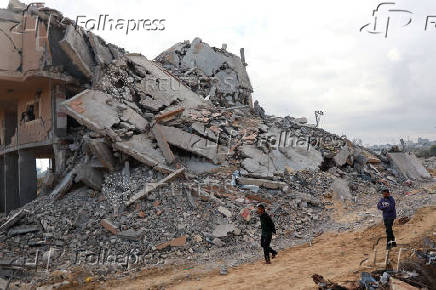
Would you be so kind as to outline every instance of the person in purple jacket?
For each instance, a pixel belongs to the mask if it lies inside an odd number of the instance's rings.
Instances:
[[[377,208],[383,212],[383,218],[387,236],[387,248],[388,250],[392,248],[397,246],[396,243],[392,228],[393,227],[393,223],[396,218],[396,213],[395,202],[394,198],[390,194],[389,189],[383,189],[382,192],[383,196],[377,204]]]

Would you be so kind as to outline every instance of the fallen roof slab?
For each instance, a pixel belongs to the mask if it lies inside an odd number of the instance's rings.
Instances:
[[[103,92],[96,90],[86,90],[81,93],[68,100],[63,103],[66,113],[78,121],[79,123],[88,128],[103,135],[110,137],[114,141],[120,141],[120,139],[111,127],[121,122],[121,118],[126,120],[136,127],[136,128],[144,130],[148,123],[146,120],[131,108],[118,102],[111,96]]]

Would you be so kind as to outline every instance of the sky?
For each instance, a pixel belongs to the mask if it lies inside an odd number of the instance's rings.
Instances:
[[[108,14],[111,19],[164,19],[164,30],[148,31],[142,29],[133,31],[101,29],[95,32],[106,40],[124,48],[130,52],[139,52],[151,60],[173,44],[198,37],[213,46],[219,47],[226,42],[228,51],[238,54],[241,47],[245,48],[247,68],[254,90],[253,99],[258,100],[268,114],[299,117],[305,116],[314,124],[314,110],[324,111],[320,126],[329,131],[340,135],[345,134],[349,139],[360,138],[366,144],[397,144],[400,138],[416,140],[419,136],[436,140],[436,84],[433,71],[436,66],[434,51],[436,43],[436,17],[430,17],[425,31],[427,16],[436,15],[436,0],[412,0],[394,1],[381,7],[376,13],[378,23],[375,28],[373,12],[382,1],[365,0],[247,1],[214,1],[174,0],[144,1],[126,0],[84,1],[48,0],[44,5],[58,10],[71,19],[82,16],[81,20],[98,19],[100,15]],[[0,6],[6,7],[8,1],[0,0]],[[389,26],[385,25],[389,16]]]

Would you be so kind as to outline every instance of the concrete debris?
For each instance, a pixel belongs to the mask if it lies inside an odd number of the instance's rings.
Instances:
[[[388,157],[391,161],[394,167],[407,179],[422,181],[425,180],[431,180],[432,178],[431,176],[422,164],[417,158],[414,154],[409,152],[410,153],[388,153]]]
[[[158,171],[165,173],[171,172],[171,170],[165,166],[165,159],[162,153],[158,148],[154,148],[152,141],[148,136],[144,134],[134,135],[128,140],[114,143],[113,146],[116,149],[132,157],[148,166],[153,168]]]
[[[261,179],[247,178],[242,177],[238,179],[238,183],[244,185],[257,185],[257,186],[266,188],[271,189],[281,189],[286,186],[287,186],[287,183],[285,182],[274,181],[263,179]]]
[[[4,223],[0,226],[0,233],[1,233],[8,230],[9,228],[13,226],[21,219],[26,215],[27,211],[24,209],[20,209],[19,211],[15,213]]]
[[[168,143],[174,146],[187,151],[195,154],[199,156],[205,157],[217,164],[221,163],[224,159],[229,150],[226,146],[220,145],[214,142],[190,133],[184,131],[178,128],[165,126],[160,127],[162,133],[166,136]]]
[[[218,210],[217,208],[218,212],[219,212],[228,218],[231,218],[232,216],[231,210],[230,212],[227,208],[220,206],[219,208],[218,206]]]
[[[17,90],[25,80],[30,89],[21,91],[23,95],[34,97],[41,102],[30,104],[28,97],[9,103],[0,96],[0,165],[0,213],[22,207],[11,217],[0,214],[0,258],[31,260],[35,246],[46,254],[53,245],[64,250],[53,262],[53,268],[71,268],[71,257],[79,249],[111,248],[115,255],[143,254],[144,264],[166,263],[175,257],[189,258],[207,253],[210,260],[234,255],[235,244],[253,257],[258,251],[251,246],[257,242],[258,224],[253,212],[259,202],[265,204],[273,216],[278,230],[277,241],[285,246],[300,240],[305,243],[322,230],[342,230],[344,226],[331,219],[330,208],[335,198],[345,201],[355,211],[374,202],[379,187],[387,187],[400,193],[411,192],[418,182],[429,179],[429,175],[413,155],[401,152],[377,154],[308,123],[307,118],[269,116],[252,96],[253,91],[246,69],[245,50],[240,49],[240,57],[230,53],[230,47],[214,48],[198,38],[175,45],[151,61],[139,54],[129,54],[80,27],[54,10],[29,7],[13,0],[10,9],[0,10],[0,28],[6,33],[0,37],[6,45],[0,46],[7,62],[0,62],[0,81],[5,88]],[[36,39],[29,37],[31,46],[9,32],[12,27],[20,27],[29,16],[38,21],[39,35],[50,29],[50,34],[41,50],[33,50]],[[37,183],[23,182],[36,175],[35,156],[51,158],[53,164],[37,196]],[[427,203],[429,199],[399,193],[398,201],[410,204],[404,215]],[[103,271],[119,271],[123,266],[112,266]],[[358,227],[360,223],[352,221],[345,226],[351,228]],[[16,107],[17,115],[3,108]],[[62,23],[55,17],[48,21],[50,13],[58,15]],[[12,124],[22,116],[21,124]],[[11,77],[18,84],[11,87]],[[39,105],[40,117],[34,115]]]
[[[92,139],[88,144],[92,152],[98,159],[107,170],[113,171],[115,168],[115,160],[113,156],[112,150],[109,147],[104,141],[103,139]]]
[[[177,238],[176,238],[168,242],[162,243],[156,246],[157,251],[158,250],[162,250],[165,249],[169,247],[181,247],[185,246],[187,239],[187,237],[186,236],[182,236]]]
[[[93,59],[90,52],[89,47],[85,42],[84,37],[81,30],[76,30],[73,25],[68,25],[65,34],[64,39],[58,42],[60,46],[69,57],[73,63],[75,67],[83,73],[86,77],[90,78],[92,74],[91,68],[93,64]]]
[[[103,175],[102,171],[99,170],[88,165],[89,164],[84,164],[79,167],[76,171],[76,175],[74,179],[75,183],[77,183],[81,182],[86,185],[93,189],[100,191],[102,189],[102,185],[104,181]]]
[[[157,183],[154,184],[150,184],[148,188],[147,187],[143,190],[142,190],[130,198],[128,202],[125,204],[128,206],[140,199],[145,197],[151,192],[163,186],[168,182],[172,181],[173,179],[177,177],[184,172],[185,168],[181,168],[168,175],[168,176],[161,180]]]
[[[220,224],[222,225],[217,225],[212,233],[212,236],[219,238],[226,237],[227,235],[227,234],[232,232],[236,229],[235,225],[231,224]]]
[[[22,235],[33,232],[39,231],[39,227],[36,225],[21,225],[19,226],[14,227],[8,230],[8,236],[11,237],[18,235]]]
[[[353,152],[351,148],[347,145],[346,145],[338,152],[334,158],[334,162],[335,161],[337,166],[340,167],[344,166],[346,164],[352,165],[353,164],[352,157]]]
[[[152,132],[154,137],[157,141],[158,145],[162,152],[168,164],[171,164],[175,161],[175,157],[173,153],[170,148],[168,143],[160,128],[160,124],[155,124],[152,128]]]
[[[61,199],[70,189],[72,187],[73,183],[76,173],[77,168],[75,168],[66,174],[60,182],[51,193],[50,196],[54,199]]]
[[[187,41],[177,44],[160,54],[155,60],[163,65],[162,66],[183,81],[191,89],[205,98],[207,97],[216,105],[226,106],[243,105],[250,104],[253,90],[245,67],[245,61],[242,61],[240,57],[230,53],[226,50],[211,47],[198,38],[196,38],[191,42]]]
[[[107,230],[113,234],[116,235],[119,233],[119,229],[118,228],[114,223],[107,219],[102,219],[100,222],[101,225]]]

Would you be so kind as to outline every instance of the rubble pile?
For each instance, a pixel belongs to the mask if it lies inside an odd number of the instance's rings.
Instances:
[[[425,167],[430,174],[434,177],[436,177],[436,157],[432,157],[425,159],[423,162],[424,167]]]
[[[66,114],[80,125],[69,129],[69,143],[65,145],[65,170],[58,176],[46,177],[44,193],[24,207],[0,219],[1,264],[25,268],[26,262],[41,253],[44,258],[55,248],[50,264],[52,268],[66,269],[75,265],[78,260],[100,255],[101,249],[105,249],[117,257],[140,257],[145,264],[169,263],[172,258],[183,257],[190,259],[223,248],[218,254],[232,253],[234,246],[257,250],[259,221],[252,218],[257,203],[265,203],[276,221],[279,240],[310,239],[320,234],[330,223],[329,208],[332,194],[337,193],[342,201],[354,202],[370,192],[374,193],[381,187],[402,188],[404,180],[421,178],[403,166],[400,158],[392,158],[391,153],[377,155],[364,148],[353,145],[346,137],[332,134],[307,122],[306,118],[269,116],[251,101],[252,88],[245,67],[243,52],[240,58],[222,49],[213,48],[199,39],[176,44],[152,61],[141,55],[125,53],[104,44],[103,40],[83,30],[71,30],[71,24],[66,29],[64,44],[71,46],[70,56],[82,55],[89,47],[72,47],[82,40],[93,48],[92,59],[71,57],[82,62],[73,64],[90,83],[77,85],[75,94],[62,103]],[[109,263],[108,271],[125,267],[127,263]]]
[[[207,99],[212,101],[213,105],[228,106],[248,105],[252,104],[252,99],[251,95],[253,91],[248,75],[245,68],[247,64],[245,63],[244,48],[241,49],[239,57],[227,51],[227,45],[223,44],[222,49],[211,47],[199,38],[195,38],[192,42],[188,40],[182,43],[178,43],[173,46],[159,55],[155,60],[161,64],[168,71],[176,76],[195,92]]]

